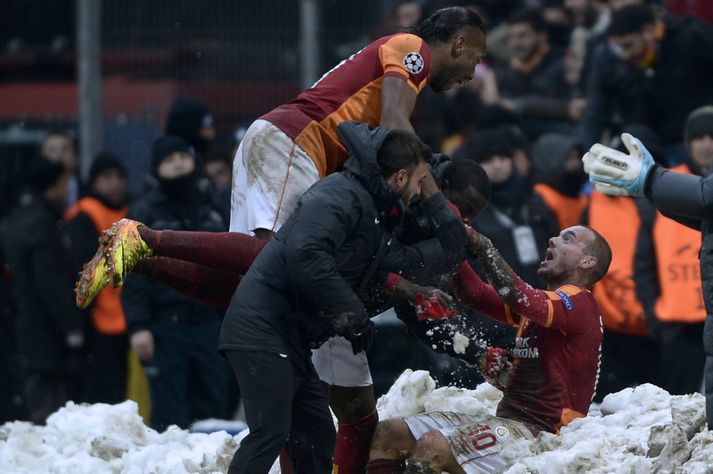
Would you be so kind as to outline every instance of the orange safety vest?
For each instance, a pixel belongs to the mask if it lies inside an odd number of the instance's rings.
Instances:
[[[91,313],[92,321],[95,328],[99,333],[107,335],[117,335],[126,333],[126,323],[122,305],[120,299],[120,288],[104,287],[94,300]],[[64,218],[67,222],[83,212],[89,216],[98,232],[109,229],[113,223],[126,216],[126,208],[115,210],[108,207],[95,198],[85,197],[76,202],[65,214]]]
[[[534,191],[540,194],[548,208],[552,210],[556,216],[560,230],[580,224],[581,216],[588,202],[587,196],[580,196],[575,198],[569,197],[557,191],[549,185],[543,183],[539,183],[534,186]]]
[[[657,212],[656,219],[653,229],[653,239],[657,263],[659,284],[661,292],[654,308],[655,317],[664,322],[701,323],[705,320],[706,314],[701,287],[699,255],[701,244],[701,232],[689,228]],[[687,174],[691,174],[688,166],[684,164],[673,168],[672,171]]]
[[[612,250],[612,260],[608,272],[594,287],[592,292],[601,311],[604,327],[608,330],[633,335],[647,335],[648,330],[642,305],[636,295],[633,272],[637,238],[641,222],[635,200],[627,197],[610,197],[593,190],[590,200],[589,219],[588,225],[601,234],[608,242]]]

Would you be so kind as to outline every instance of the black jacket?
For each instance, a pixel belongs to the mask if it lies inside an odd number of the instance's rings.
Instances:
[[[220,319],[221,313],[216,309],[183,296],[176,291],[137,273],[131,273],[126,279],[121,296],[126,318],[128,332],[132,333],[142,329],[150,329],[152,323],[159,321],[170,321],[187,324],[198,324]],[[190,200],[183,204],[170,199],[158,188],[154,189],[129,208],[128,217],[137,220],[154,229],[219,232],[224,229],[222,219],[213,206],[209,194],[196,186],[186,192],[190,194]]]
[[[504,183],[495,186],[491,202],[473,221],[473,227],[491,240],[504,259],[523,280],[535,287],[545,287],[537,272],[548,245],[549,238],[558,234],[557,220],[539,195],[533,192],[529,186],[513,172],[513,176]],[[523,227],[531,229],[537,255],[529,254],[522,249],[524,261],[521,260],[515,238],[516,229]],[[485,279],[484,273],[477,262],[472,262],[477,272]],[[523,241],[527,237],[519,236]]]
[[[66,343],[67,334],[81,329],[81,315],[74,303],[73,288],[74,280],[70,265],[69,251],[67,241],[61,229],[61,215],[35,191],[27,191],[20,196],[19,204],[12,210],[7,219],[7,233],[5,239],[5,248],[13,279],[13,289],[18,309],[18,315],[15,326],[17,335],[18,352],[25,360],[31,370],[61,370],[66,368],[69,353]]]
[[[706,409],[708,428],[713,430],[713,173],[703,178],[698,176],[670,172],[660,167],[656,166],[650,174],[647,181],[646,194],[659,211],[685,225],[702,231],[702,243],[700,254],[702,289],[707,315],[704,331],[704,347],[707,357],[705,371],[705,383]]]
[[[580,139],[586,149],[599,140],[604,129],[612,125],[615,114],[621,115],[621,125],[644,124],[653,129],[665,145],[680,144],[686,118],[693,109],[713,102],[713,90],[710,86],[713,81],[713,26],[695,19],[665,16],[665,35],[660,43],[655,64],[648,70],[640,70],[616,57],[609,48],[601,48],[594,59],[588,90],[587,105],[580,127]]]
[[[223,323],[219,346],[220,351],[239,350],[260,350],[287,354],[302,368],[308,364],[309,349],[317,346],[335,334],[333,317],[340,314],[348,314],[353,321],[363,319],[368,312],[361,300],[369,280],[376,276],[380,263],[386,263],[386,254],[391,253],[392,261],[414,268],[423,254],[419,250],[397,246],[394,236],[402,221],[403,209],[399,195],[389,188],[381,176],[375,155],[389,132],[382,128],[369,129],[366,124],[347,122],[339,126],[338,133],[350,156],[342,172],[333,174],[316,183],[302,196],[294,213],[256,259],[236,291]],[[427,204],[433,218],[440,216],[451,221],[458,218],[447,207],[446,199],[439,192]]]

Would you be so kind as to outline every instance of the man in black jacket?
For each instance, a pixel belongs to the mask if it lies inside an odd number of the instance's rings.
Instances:
[[[242,443],[231,464],[230,472],[267,472],[285,443],[298,472],[330,472],[334,438],[334,430],[325,394],[310,360],[310,351],[334,335],[340,335],[350,341],[356,354],[369,345],[373,328],[360,297],[389,249],[394,231],[399,227],[404,206],[420,193],[434,217],[446,208],[447,202],[430,178],[426,164],[431,152],[411,133],[377,128],[370,131],[365,124],[347,123],[339,127],[340,138],[351,153],[344,172],[334,174],[317,183],[303,195],[294,214],[259,255],[237,289],[223,323],[219,347],[231,364],[241,387],[250,434]]]
[[[713,101],[713,88],[709,87],[713,80],[713,26],[692,18],[682,18],[671,16],[658,17],[651,6],[631,5],[614,11],[607,34],[612,47],[599,49],[593,61],[588,87],[587,104],[580,127],[581,144],[588,148],[600,139],[604,130],[613,126],[617,115],[621,115],[622,125],[637,123],[648,125],[660,138],[664,146],[679,145],[686,117],[692,110]]]
[[[226,394],[229,380],[229,372],[224,360],[215,351],[221,320],[221,313],[215,309],[192,300],[139,274],[132,274],[127,278],[121,295],[131,346],[145,367],[150,387],[152,405],[150,425],[160,431],[173,423],[185,429],[195,419],[225,416],[227,405]],[[218,231],[224,229],[222,220],[213,206],[208,190],[200,189],[196,176],[196,163],[189,144],[179,137],[168,136],[157,140],[153,149],[153,173],[160,185],[129,208],[129,216],[159,229]]]
[[[47,416],[62,406],[70,397],[71,383],[69,369],[71,359],[78,360],[74,351],[82,346],[81,315],[72,300],[72,276],[69,253],[60,229],[61,215],[66,207],[69,193],[68,181],[69,175],[61,164],[51,162],[43,158],[37,158],[31,162],[27,171],[28,187],[20,196],[18,203],[8,216],[5,247],[13,278],[13,289],[18,308],[18,315],[15,326],[19,354],[25,374],[23,390],[31,421],[38,424],[44,422]]]

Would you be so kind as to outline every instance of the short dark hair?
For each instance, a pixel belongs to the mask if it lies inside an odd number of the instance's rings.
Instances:
[[[413,133],[402,130],[391,130],[383,142],[377,153],[377,161],[383,177],[388,178],[401,169],[406,169],[410,174],[421,161],[426,161],[431,157],[432,153],[429,147],[422,142],[419,137]]]
[[[599,232],[588,226],[582,226],[592,232],[594,237],[592,241],[587,246],[584,251],[597,259],[597,263],[592,269],[591,273],[590,284],[593,285],[603,278],[607,274],[612,258],[612,251],[610,246],[604,237]]]
[[[645,26],[654,24],[656,21],[656,16],[652,8],[643,4],[634,4],[619,9],[612,12],[611,21],[606,33],[610,36],[621,36],[638,33],[642,32]]]
[[[492,194],[492,186],[487,174],[481,165],[475,161],[464,159],[457,159],[449,162],[441,175],[441,181],[438,185],[443,189],[458,192],[466,190],[469,186],[473,186],[480,195],[488,201]]]
[[[463,7],[449,7],[438,10],[415,26],[412,30],[412,33],[418,36],[428,43],[433,41],[446,42],[460,29],[466,27],[474,27],[485,33],[486,31],[485,25],[481,17],[473,10]]]
[[[539,33],[547,31],[547,24],[540,10],[534,9],[523,9],[514,12],[508,19],[507,23],[510,25],[517,24],[527,24],[535,31]]]

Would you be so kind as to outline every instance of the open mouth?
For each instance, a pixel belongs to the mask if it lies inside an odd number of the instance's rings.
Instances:
[[[544,261],[546,262],[551,261],[554,257],[552,250],[548,249],[546,252]]]

